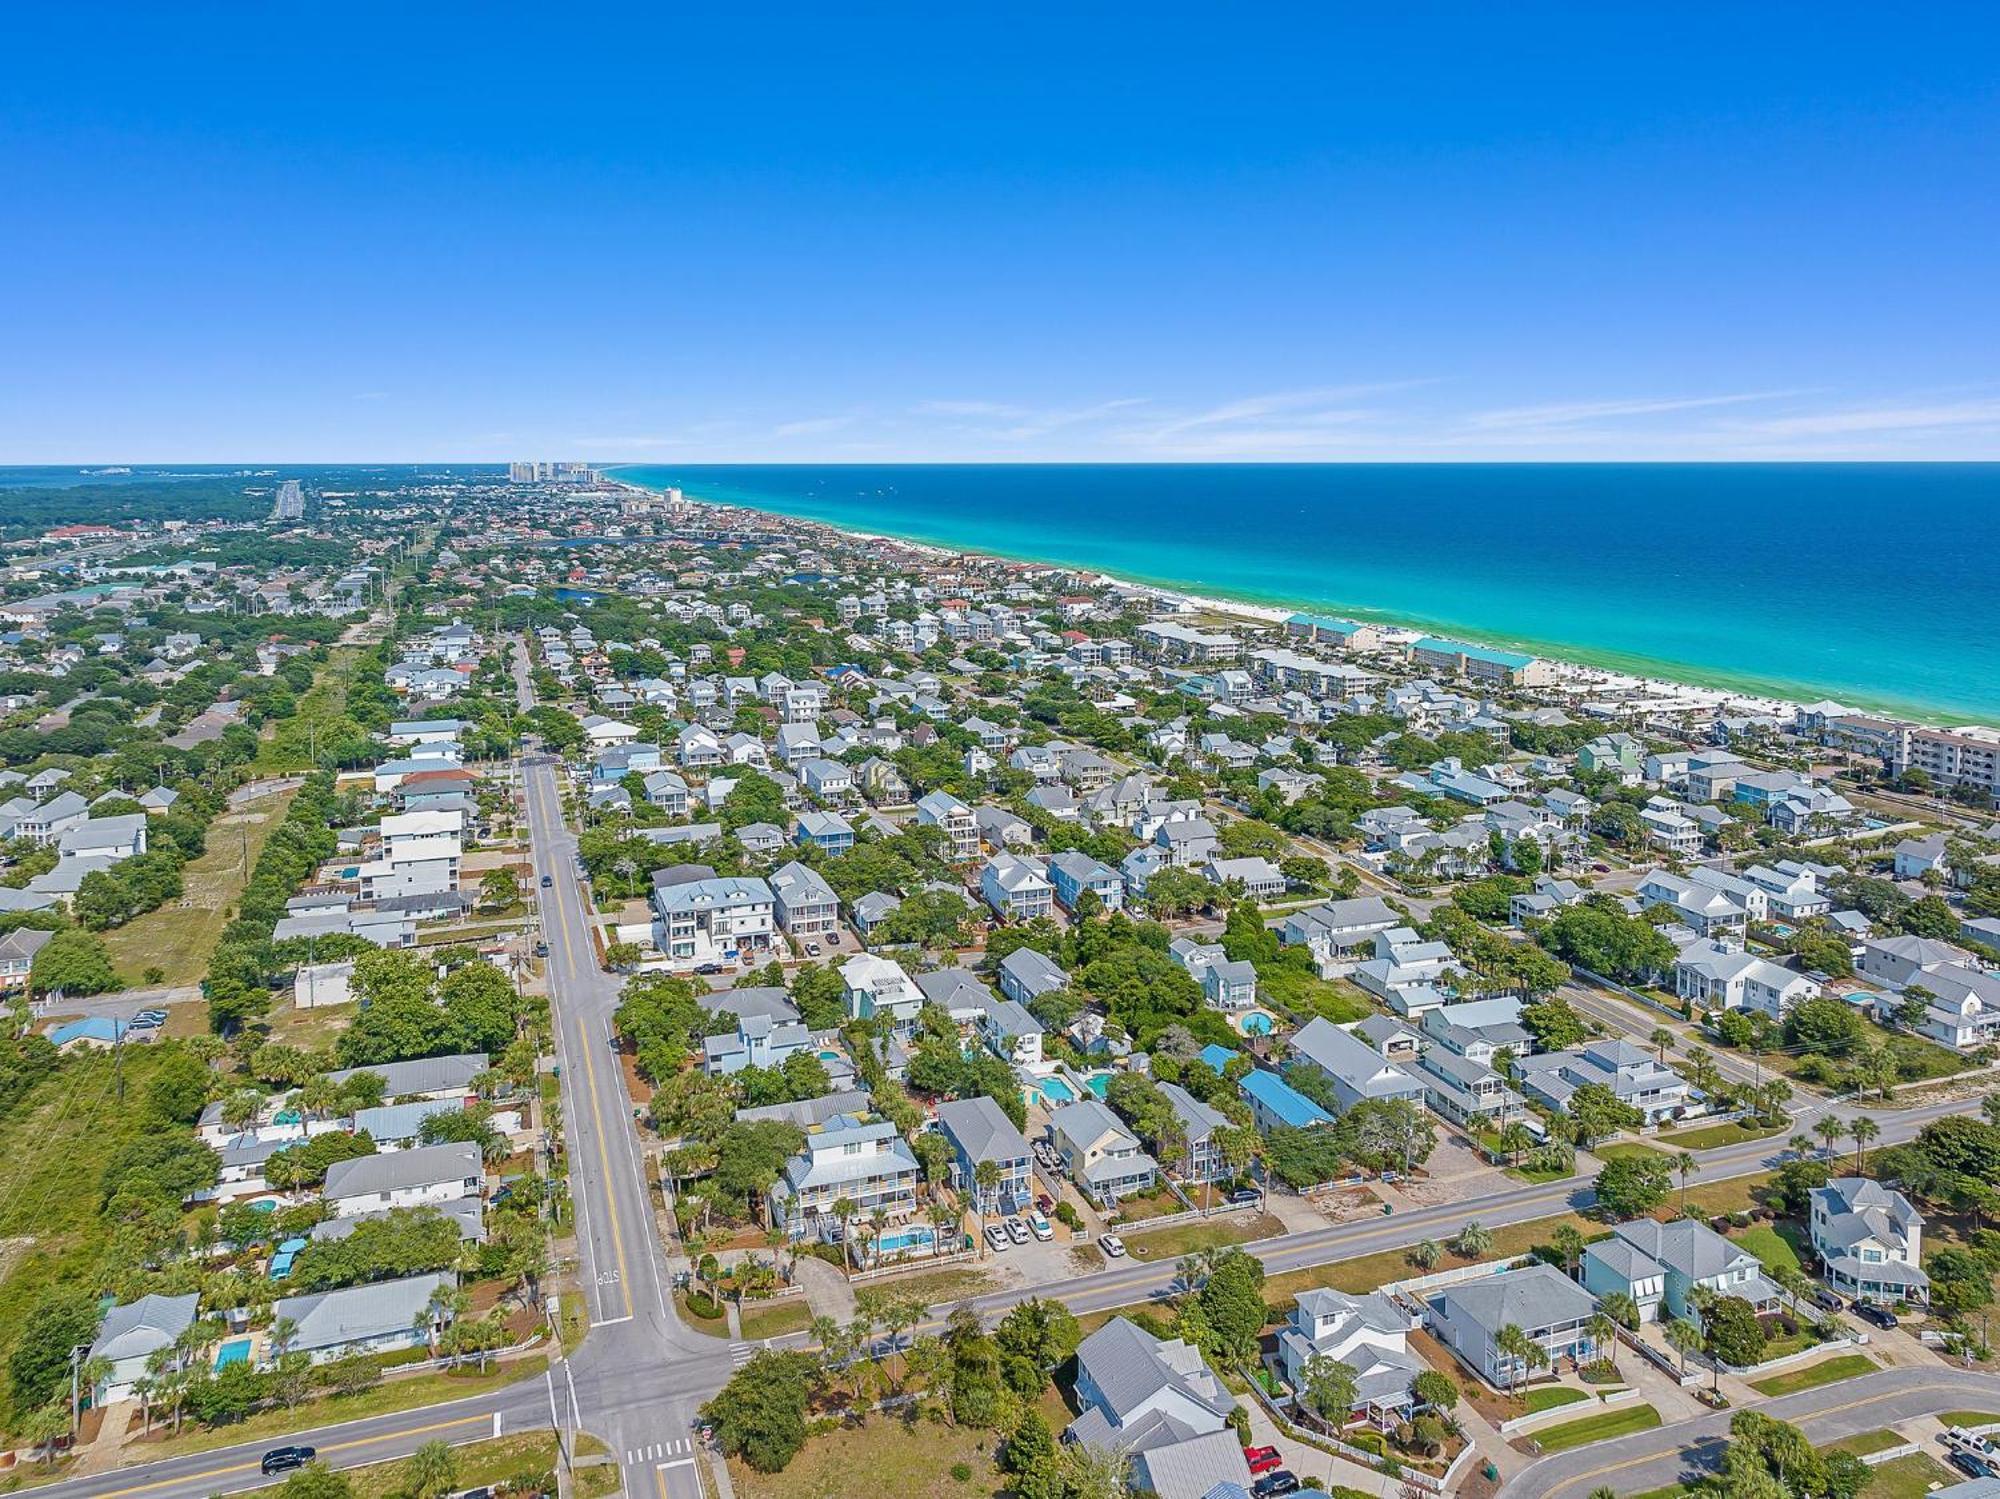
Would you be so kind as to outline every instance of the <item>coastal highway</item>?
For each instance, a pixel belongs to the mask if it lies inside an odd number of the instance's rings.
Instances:
[[[1580,1499],[1600,1486],[1624,1495],[1662,1489],[1689,1475],[1716,1471],[1726,1441],[1732,1412],[1726,1411],[1545,1457],[1519,1472],[1499,1489],[1497,1499]],[[1910,1367],[1890,1369],[1757,1404],[1758,1412],[1798,1425],[1815,1447],[1916,1417],[1959,1409],[2000,1408],[2000,1376],[1939,1368]]]

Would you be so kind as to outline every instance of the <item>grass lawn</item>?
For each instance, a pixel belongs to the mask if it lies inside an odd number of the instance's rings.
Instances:
[[[176,901],[102,934],[117,972],[129,982],[138,985],[146,968],[159,967],[168,986],[187,986],[200,982],[226,922],[269,835],[282,818],[295,793],[290,791],[265,796],[240,809],[225,809],[208,827],[204,853],[183,869],[184,904]]]
[[[1524,1165],[1503,1168],[1504,1174],[1516,1180],[1537,1185],[1569,1178],[1575,1174],[1571,1169],[1560,1167],[1538,1168]]]
[[[858,1428],[847,1428],[811,1439],[781,1473],[762,1475],[737,1460],[729,1461],[729,1474],[736,1499],[860,1499],[864,1496],[892,1495],[900,1499],[984,1499],[1001,1488],[1004,1481],[992,1458],[996,1440],[991,1432],[922,1420],[910,1422],[877,1415]],[[963,1482],[952,1475],[959,1465],[970,1471]]]
[[[1744,1211],[1758,1205],[1758,1192],[1770,1183],[1773,1173],[1760,1173],[1712,1183],[1696,1184],[1687,1189],[1686,1200],[1690,1211],[1712,1216],[1718,1214]],[[1680,1192],[1677,1186],[1669,1204],[1676,1205],[1680,1202]]]
[[[1960,1481],[1959,1476],[1922,1453],[1916,1453],[1874,1466],[1869,1480],[1862,1492],[1863,1499],[1921,1499],[1935,1488]]]
[[[1422,1273],[1410,1264],[1405,1248],[1398,1248],[1267,1278],[1263,1294],[1278,1315],[1287,1315],[1297,1294],[1305,1289],[1326,1287],[1357,1294]],[[1570,1212],[1521,1223],[1492,1228],[1493,1245],[1481,1259],[1496,1259],[1521,1254],[1549,1241],[1556,1230],[1565,1224],[1578,1228],[1588,1240],[1605,1236],[1605,1226]],[[1474,1262],[1456,1255],[1439,1239],[1444,1252],[1436,1268],[1444,1269]]]
[[[1115,1227],[1140,1224],[1149,1219],[1170,1216],[1186,1211],[1184,1206],[1168,1187],[1161,1185],[1149,1192],[1119,1199],[1117,1214],[1108,1221]]]
[[[1789,1130],[1789,1121],[1764,1128],[1744,1121],[1732,1121],[1664,1133],[1657,1137],[1660,1143],[1681,1149],[1702,1150],[1771,1137]]]
[[[1656,1428],[1662,1423],[1658,1411],[1648,1404],[1636,1403],[1557,1425],[1534,1433],[1531,1439],[1546,1453],[1553,1453],[1611,1438]]]
[[[1172,1260],[1201,1250],[1254,1241],[1284,1233],[1282,1221],[1261,1212],[1246,1219],[1224,1218],[1191,1221],[1148,1233],[1142,1232],[1124,1236],[1128,1251],[1132,1258],[1145,1261]]]
[[[1788,1234],[1781,1229],[1767,1225],[1759,1225],[1736,1233],[1731,1236],[1740,1246],[1755,1255],[1767,1271],[1802,1268],[1800,1255],[1794,1241],[1798,1232]]]
[[[688,1307],[686,1292],[676,1290],[673,1294],[676,1310],[682,1321],[696,1331],[708,1336],[726,1340],[730,1338],[726,1310],[712,1318],[706,1318],[698,1315]]]
[[[168,1435],[161,1439],[129,1442],[123,1453],[133,1462],[144,1462],[246,1442],[279,1437],[298,1430],[438,1404],[486,1393],[516,1381],[540,1376],[548,1367],[547,1357],[538,1355],[490,1368],[487,1373],[435,1373],[388,1381],[352,1396],[329,1396],[290,1410],[280,1408],[260,1412],[243,1421],[210,1429],[185,1427],[179,1436]],[[490,1416],[466,1418],[490,1429]],[[447,1411],[439,1419],[451,1419]]]
[[[742,1311],[740,1322],[743,1340],[754,1341],[804,1331],[810,1323],[811,1312],[805,1298],[796,1296],[782,1301],[767,1303],[749,1302]]]
[[[558,1457],[554,1433],[522,1433],[472,1443],[452,1449],[456,1465],[455,1486],[460,1489],[498,1484],[510,1479],[553,1473]],[[403,1491],[408,1460],[374,1464],[345,1471],[356,1499],[388,1499]],[[614,1477],[618,1471],[614,1465],[609,1470]]]
[[[1572,1404],[1588,1401],[1592,1398],[1587,1392],[1567,1386],[1557,1385],[1527,1390],[1521,1398],[1528,1414],[1534,1414]]]
[[[1792,1370],[1751,1382],[1752,1388],[1769,1397],[1781,1396],[1873,1372],[1880,1366],[1862,1354],[1846,1354],[1800,1369]]]
[[[1880,1429],[1836,1440],[1825,1445],[1825,1450],[1845,1451],[1860,1456],[1882,1451],[1904,1444],[1908,1439],[1889,1429]]]
[[[967,1268],[949,1268],[874,1282],[900,1298],[913,1298],[927,1306],[955,1302],[996,1289],[994,1276],[989,1271]]]
[[[1346,981],[1327,981],[1297,970],[1268,967],[1258,974],[1259,987],[1266,999],[1285,1009],[1306,1017],[1320,1016],[1335,1024],[1344,1024],[1363,1019],[1377,1011],[1364,991]]]
[[[2000,1412],[1973,1410],[1959,1410],[1939,1414],[1938,1420],[1946,1426],[1956,1425],[1970,1427],[2000,1423]]]

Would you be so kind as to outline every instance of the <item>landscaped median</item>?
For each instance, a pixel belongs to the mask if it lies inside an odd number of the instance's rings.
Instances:
[[[1788,1371],[1750,1382],[1751,1388],[1768,1397],[1782,1396],[1874,1372],[1880,1367],[1872,1359],[1860,1354],[1845,1354],[1802,1368]]]
[[[1634,1404],[1605,1411],[1537,1431],[1529,1439],[1546,1455],[1605,1440],[1656,1428],[1662,1423],[1659,1414],[1650,1404]]]

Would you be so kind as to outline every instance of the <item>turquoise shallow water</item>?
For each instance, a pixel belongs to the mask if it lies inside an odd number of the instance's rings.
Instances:
[[[1125,465],[629,466],[610,471],[625,481],[886,534],[1091,568],[1222,596],[1408,623],[1684,680],[1957,719],[2000,719],[2000,464],[1514,465],[1314,465]]]

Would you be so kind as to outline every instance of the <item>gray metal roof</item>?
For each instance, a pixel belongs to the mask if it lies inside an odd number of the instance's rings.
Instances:
[[[1029,1143],[993,1099],[980,1095],[973,1098],[947,1101],[938,1105],[937,1114],[940,1125],[967,1159],[975,1164],[990,1159],[1000,1163],[1025,1159],[1030,1153]]]
[[[330,1200],[376,1194],[455,1181],[474,1180],[483,1176],[483,1164],[478,1146],[468,1142],[454,1142],[356,1158],[337,1163],[328,1170],[323,1195]]]

